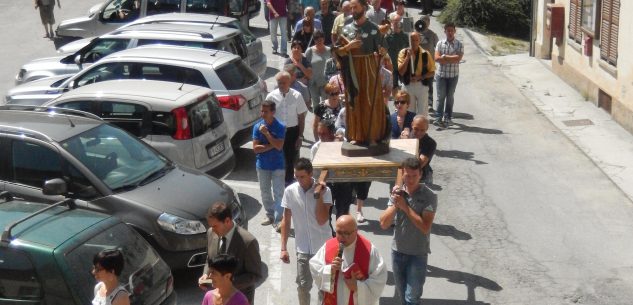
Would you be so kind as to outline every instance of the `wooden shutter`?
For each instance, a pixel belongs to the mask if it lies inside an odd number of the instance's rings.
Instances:
[[[570,0],[569,23],[568,27],[569,31],[569,38],[579,43],[580,43],[582,38],[581,25],[581,14],[582,0]]]
[[[600,54],[602,59],[615,66],[617,65],[618,42],[619,24],[620,4],[620,0],[603,0],[602,3],[601,18],[600,41],[600,47],[601,49]]]

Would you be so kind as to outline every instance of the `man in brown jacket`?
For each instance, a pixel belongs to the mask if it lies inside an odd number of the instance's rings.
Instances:
[[[233,274],[233,283],[236,288],[246,295],[250,304],[253,304],[256,284],[262,279],[261,264],[261,260],[258,242],[252,234],[234,223],[230,206],[222,202],[216,202],[209,209],[207,213],[207,219],[209,226],[207,233],[208,239],[208,245],[207,258],[211,259],[221,254],[228,254],[238,258],[238,266],[236,270]],[[203,275],[199,279],[199,286],[204,290],[211,288],[203,283],[208,278],[209,272],[208,262],[204,267]]]

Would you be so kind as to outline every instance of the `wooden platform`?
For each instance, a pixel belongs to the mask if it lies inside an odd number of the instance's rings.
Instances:
[[[397,170],[400,165],[406,158],[418,156],[418,139],[396,139],[390,141],[390,150],[388,154],[370,157],[348,157],[341,154],[341,148],[342,142],[327,142],[321,143],[312,162],[316,175],[321,170],[327,169],[327,182],[352,182],[379,181],[390,182],[395,181],[397,174]]]

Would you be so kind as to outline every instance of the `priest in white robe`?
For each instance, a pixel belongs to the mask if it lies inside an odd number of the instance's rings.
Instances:
[[[351,215],[341,215],[336,222],[336,237],[327,241],[314,256],[310,261],[310,269],[317,288],[324,292],[324,305],[368,305],[377,304],[387,280],[387,268],[378,250],[369,240],[358,234],[356,221]]]

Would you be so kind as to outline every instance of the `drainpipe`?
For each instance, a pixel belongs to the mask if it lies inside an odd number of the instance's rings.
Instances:
[[[535,56],[535,51],[536,29],[536,19],[538,7],[538,0],[531,0],[532,8],[531,12],[531,16],[530,39],[529,54],[530,58]]]

